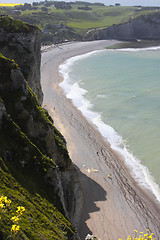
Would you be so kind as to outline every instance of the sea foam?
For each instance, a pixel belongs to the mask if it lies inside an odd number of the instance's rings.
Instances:
[[[144,51],[155,51],[160,50],[160,46],[154,46],[154,47],[140,48],[126,48],[118,49],[118,51],[125,51],[129,52],[129,51],[133,52]]]
[[[76,62],[80,60],[99,53],[106,50],[98,50],[100,51],[95,51],[85,54],[70,58],[62,64],[60,65],[59,70],[62,75],[64,80],[58,85],[63,89],[65,94],[67,98],[72,100],[73,104],[78,108],[87,119],[87,120],[95,125],[101,134],[110,144],[112,149],[119,153],[123,158],[127,167],[129,168],[131,175],[137,182],[141,187],[152,191],[158,201],[160,201],[160,188],[155,182],[147,167],[142,164],[140,160],[131,153],[128,147],[125,142],[122,138],[113,128],[102,121],[101,113],[95,112],[92,109],[93,105],[85,96],[88,90],[83,89],[79,84],[72,81],[69,76],[72,67]],[[120,51],[139,51],[146,50],[146,49],[120,49]],[[147,50],[154,50],[160,49],[160,47],[154,47],[150,48],[147,48]],[[111,51],[117,51],[116,49]],[[100,95],[96,97],[101,97]]]

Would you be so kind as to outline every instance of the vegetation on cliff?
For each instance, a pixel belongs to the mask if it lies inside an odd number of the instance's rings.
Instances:
[[[13,215],[12,216],[12,211],[14,212],[18,205],[25,207],[25,214],[24,214],[20,224],[20,228],[19,239],[58,239],[56,240],[63,239],[72,238],[73,233],[74,231],[71,225],[57,209],[53,205],[47,198],[38,193],[38,191],[34,193],[31,189],[31,186],[28,188],[21,183],[20,179],[17,180],[15,179],[2,158],[0,158],[0,182],[1,180],[0,192],[9,198],[12,202],[9,213],[5,214],[5,216],[1,218],[0,223],[0,239],[6,239],[10,234],[11,224],[10,219]],[[28,180],[24,177],[23,181]],[[34,185],[34,183],[31,184]]]
[[[21,69],[25,79],[28,81],[29,85],[36,95],[41,104],[42,102],[43,96],[40,83],[40,67],[41,55],[40,51],[41,45],[41,31],[36,27],[20,21],[14,19],[10,17],[1,16],[0,19],[0,51],[6,56],[11,59],[14,59]],[[33,81],[32,76],[35,76]]]
[[[27,32],[31,31],[31,26],[25,23],[20,21],[21,20],[14,20],[13,22],[13,19],[8,17],[7,18],[5,17],[1,17],[0,20],[0,28],[2,28],[7,32],[12,33],[13,31],[13,33],[18,32],[22,32],[29,33]]]
[[[0,194],[8,197],[12,202],[9,213],[4,215],[0,220],[0,238],[5,239],[10,235],[11,225],[11,212],[15,210],[18,206],[24,206],[26,210],[21,223],[19,235],[20,239],[71,239],[75,231],[73,227],[65,217],[65,207],[60,196],[60,190],[58,186],[59,182],[58,175],[61,167],[65,171],[65,167],[71,165],[65,145],[65,141],[53,124],[52,120],[48,114],[40,105],[36,97],[24,79],[16,63],[0,54]],[[63,157],[59,161],[62,161],[61,166],[58,166],[57,154],[52,161],[44,136],[51,130],[54,132],[53,137],[51,137],[53,149],[58,152],[62,156],[66,156],[66,163],[63,163]],[[33,125],[37,126],[37,133],[33,136],[28,125],[31,123],[29,120],[31,117]],[[54,136],[56,140],[53,142]]]

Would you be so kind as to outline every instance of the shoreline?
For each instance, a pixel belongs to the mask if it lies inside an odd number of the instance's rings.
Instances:
[[[140,161],[140,158],[137,158],[134,153],[130,151],[120,135],[112,126],[103,121],[101,117],[101,113],[94,110],[86,105],[85,101],[89,102],[91,101],[82,94],[86,92],[86,88],[81,85],[77,84],[70,83],[70,81],[68,78],[68,74],[73,67],[76,66],[77,60],[80,61],[90,57],[101,54],[101,51],[93,51],[88,53],[76,56],[68,59],[63,63],[59,67],[59,71],[62,76],[62,81],[59,85],[63,90],[67,98],[72,100],[73,105],[80,110],[82,114],[87,120],[87,121],[91,123],[96,130],[100,132],[102,136],[109,143],[112,150],[119,154],[125,161],[125,165],[130,172],[130,174],[140,187],[144,188],[150,191],[155,195],[156,199],[160,202],[160,188],[156,182],[146,166]],[[142,50],[148,51],[152,50],[156,51],[160,48],[159,44],[156,48],[152,47],[147,47],[146,49],[146,44],[144,44],[144,48],[137,48],[138,52]],[[131,51],[132,48],[128,48],[128,43],[126,43],[127,51]],[[113,45],[114,48],[122,43],[120,43]],[[78,97],[75,92],[79,91]],[[98,121],[94,121],[95,118],[99,120]],[[102,49],[103,54],[105,52],[105,48],[104,51]],[[73,92],[72,88],[75,88],[74,92]],[[112,46],[108,48],[112,49]],[[132,50],[136,52],[136,49]],[[122,50],[126,49],[123,48]]]
[[[159,203],[155,201],[151,193],[146,192],[139,187],[135,181],[130,175],[128,170],[122,158],[110,148],[109,144],[103,138],[99,132],[88,122],[78,109],[75,108],[70,100],[65,97],[63,91],[58,85],[61,81],[61,77],[58,71],[59,65],[67,59],[74,56],[79,55],[93,51],[103,49],[108,46],[119,42],[112,40],[101,40],[101,41],[73,43],[66,44],[56,47],[51,47],[48,51],[43,53],[42,60],[42,87],[44,95],[44,104],[53,118],[56,126],[61,132],[67,140],[67,147],[72,161],[76,164],[80,171],[80,177],[84,194],[84,207],[82,214],[78,231],[82,240],[88,233],[92,233],[101,240],[112,240],[120,238],[126,239],[130,235],[134,233],[134,229],[145,232],[148,227],[154,233],[156,237],[160,236],[160,208]]]

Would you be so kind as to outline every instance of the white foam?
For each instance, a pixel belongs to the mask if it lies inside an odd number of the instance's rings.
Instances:
[[[160,187],[156,184],[147,167],[142,164],[139,159],[134,156],[129,150],[129,149],[122,138],[112,127],[106,124],[102,121],[101,114],[93,111],[92,108],[93,106],[89,100],[87,100],[85,96],[88,91],[80,87],[78,83],[73,83],[71,79],[69,78],[68,74],[73,64],[80,59],[88,57],[93,54],[97,54],[98,50],[93,52],[89,53],[71,58],[61,65],[60,66],[60,72],[64,78],[63,82],[59,84],[64,91],[66,95],[66,97],[72,100],[74,105],[80,110],[85,117],[97,127],[103,137],[107,139],[110,144],[112,149],[118,152],[123,158],[132,175],[137,182],[141,187],[152,191],[159,202],[160,200]],[[106,95],[97,95],[97,97],[102,96],[104,97]]]
[[[98,128],[98,129],[104,138],[105,137],[110,144],[112,149],[119,153],[123,158],[124,159],[126,164],[129,169],[132,176],[137,182],[140,186],[152,191],[159,202],[160,200],[160,191],[159,187],[155,182],[148,169],[148,168],[143,165],[138,158],[135,157],[129,150],[126,145],[121,136],[119,136],[117,132],[110,126],[106,124],[101,120],[101,116],[98,116],[98,117],[92,120],[92,121]]]
[[[160,49],[160,46],[155,46],[155,47],[141,48],[129,48],[115,49],[113,50],[120,51],[127,51],[128,53],[128,51],[132,52],[145,51],[156,51]]]
[[[96,55],[98,53],[102,51],[105,51],[103,50],[96,50],[98,51],[94,51],[84,54],[72,57],[73,58],[70,58],[62,64],[59,66],[59,70],[62,75],[65,75],[63,74],[68,73],[72,65],[76,63],[78,61],[82,59],[88,58],[88,57],[92,55]],[[65,81],[65,78],[64,79]]]

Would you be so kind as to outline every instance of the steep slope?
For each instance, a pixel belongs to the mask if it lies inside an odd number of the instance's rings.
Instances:
[[[41,56],[40,52],[41,44],[41,31],[37,28],[30,25],[22,22],[18,20],[13,20],[12,18],[2,17],[0,19],[0,47],[1,53],[11,59],[14,59],[18,64],[21,69],[23,74],[25,78],[36,95],[41,104],[42,103],[43,95],[41,88],[40,81],[40,66]],[[33,80],[34,77],[34,82]]]
[[[66,143],[63,137],[53,125],[53,121],[46,111],[41,106],[35,95],[29,86],[16,62],[5,57],[1,53],[0,58],[0,169],[1,173],[0,190],[0,194],[4,194],[12,200],[13,205],[18,204],[24,205],[26,209],[26,216],[22,224],[21,233],[30,239],[71,239],[76,238],[75,231],[71,225],[65,218],[72,222],[74,226],[77,226],[79,218],[82,201],[81,187],[77,175],[77,171],[70,159],[66,147]],[[5,220],[0,223],[0,234],[5,238],[9,233],[10,221]],[[30,80],[34,82],[34,74]]]

